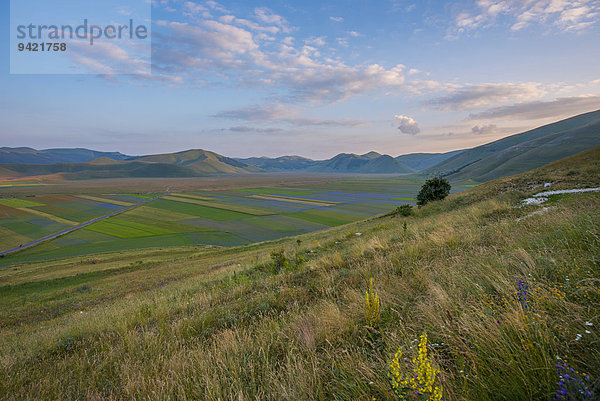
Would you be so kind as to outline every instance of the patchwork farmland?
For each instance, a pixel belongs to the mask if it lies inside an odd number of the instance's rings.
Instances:
[[[236,246],[297,235],[345,224],[389,211],[402,204],[414,204],[420,183],[409,179],[357,179],[339,179],[325,184],[310,184],[290,186],[175,192],[167,194],[161,198],[33,247],[5,257],[1,265],[31,261],[134,249],[197,245]],[[45,195],[0,199],[0,249],[5,250],[34,240],[44,236],[136,204],[143,200],[155,197],[157,193],[143,194]]]

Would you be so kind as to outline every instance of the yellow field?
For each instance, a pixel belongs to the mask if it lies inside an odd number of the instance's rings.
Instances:
[[[172,193],[171,195],[179,197],[191,198],[193,199],[209,201],[213,201],[216,199],[215,198],[208,196],[204,196],[192,194],[182,193]]]
[[[40,211],[34,209],[28,208],[22,207],[24,208],[17,208],[17,209],[42,217],[52,220],[56,222],[68,225],[76,225],[80,223],[66,219],[56,216]]]
[[[289,197],[285,196],[269,195],[253,195],[252,197],[260,199],[270,200],[283,201],[293,203],[321,206],[334,206],[340,203],[334,202],[329,202],[299,198]]]
[[[0,226],[0,249],[4,250],[13,248],[21,244],[29,243],[32,239],[32,238],[19,234],[13,231]]]
[[[86,195],[76,195],[76,197],[89,200],[105,203],[113,204],[121,206],[132,206],[135,204],[133,203],[125,202],[111,199],[107,198],[103,198],[94,196]]]
[[[275,214],[274,212],[242,206],[233,205],[227,204],[219,204],[219,203],[203,201],[194,199],[182,198],[170,195],[172,196],[164,196],[162,199],[180,202],[193,204],[225,210],[226,210],[258,216]]]

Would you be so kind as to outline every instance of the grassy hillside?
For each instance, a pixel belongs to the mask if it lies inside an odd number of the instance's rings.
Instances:
[[[342,153],[328,160],[322,161],[315,166],[310,168],[309,171],[328,172],[359,173],[390,173],[407,174],[415,171],[388,155],[381,155],[374,152],[364,155],[348,154]]]
[[[286,156],[275,158],[258,157],[237,160],[257,167],[265,171],[304,171],[330,173],[357,173],[366,174],[379,173],[381,174],[388,173],[407,174],[415,171],[403,163],[401,159],[403,155],[395,159],[388,155],[382,155],[376,152],[372,151],[362,155],[341,153],[328,160],[313,160],[297,156]],[[413,164],[419,164],[426,163],[428,166],[436,163],[430,163],[426,162],[433,156],[426,154],[416,154],[408,160]],[[439,157],[436,161],[442,161]]]
[[[433,166],[446,160],[462,152],[464,150],[457,150],[445,153],[415,153],[403,155],[396,157],[396,161],[397,160],[416,171],[421,171]]]
[[[276,158],[261,157],[241,158],[236,160],[259,168],[264,171],[306,171],[309,167],[314,166],[317,162],[313,160],[298,156],[284,156]]]
[[[96,158],[105,157],[117,160],[123,160],[130,157],[118,152],[103,152],[80,148],[66,149],[59,148],[55,149],[38,150],[26,147],[13,148],[3,147],[0,150],[0,163],[50,164],[63,163],[78,163],[87,162]]]
[[[451,179],[470,178],[481,182],[530,170],[556,160],[572,155],[600,144],[600,110],[584,114],[531,130],[520,134],[514,135],[480,146],[466,150],[452,157],[425,170],[427,174],[439,174],[450,177]]]
[[[400,377],[412,377],[419,338],[425,332],[428,337],[425,359],[438,371],[434,385],[443,388],[444,400],[550,400],[559,388],[555,364],[567,363],[588,391],[597,391],[600,376],[599,317],[600,289],[600,193],[554,196],[545,209],[537,206],[518,207],[524,196],[543,190],[543,182],[553,182],[552,188],[600,186],[600,147],[520,176],[493,181],[416,210],[412,217],[381,217],[294,238],[237,248],[188,248],[108,254],[46,262],[0,270],[0,399],[69,399],[352,400],[396,400],[389,382],[390,363],[399,349],[403,352],[393,367]],[[365,321],[365,295],[371,279],[381,304],[379,319]],[[283,247],[290,262],[275,264],[269,253]]]
[[[199,174],[212,173],[245,173],[259,170],[254,167],[230,158],[211,152],[199,149],[185,151],[175,153],[152,155],[144,156],[136,158],[136,160],[146,162],[171,164],[185,167],[194,171]]]
[[[256,168],[218,154],[202,150],[192,150],[184,152],[137,157],[122,161],[118,161],[106,156],[101,156],[82,163],[60,163],[50,164],[14,163],[0,164],[0,172],[3,177],[19,177],[53,175],[58,174],[61,178],[69,180],[82,180],[104,178],[149,177],[191,177],[215,174],[247,173],[260,170]]]

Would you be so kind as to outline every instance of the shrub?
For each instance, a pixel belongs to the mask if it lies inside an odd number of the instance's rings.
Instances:
[[[365,296],[364,313],[366,324],[374,329],[378,325],[380,318],[380,303],[378,295],[374,292],[373,285],[373,280],[371,277],[369,291],[366,292]]]
[[[299,250],[294,253],[293,257],[289,258],[287,257],[283,248],[272,251],[270,255],[272,260],[271,265],[271,269],[274,273],[278,273],[282,270],[288,268],[295,268],[301,266],[306,260],[303,256],[301,251]]]
[[[296,251],[294,255],[293,263],[294,267],[297,267],[301,265],[306,262],[306,260],[300,251]]]
[[[394,216],[399,215],[405,217],[411,216],[413,213],[413,209],[411,205],[407,204],[406,204],[395,208],[392,212],[391,214]]]
[[[270,255],[271,257],[272,263],[272,267],[274,272],[277,273],[282,269],[288,266],[289,265],[289,261],[285,255],[285,251],[282,247],[281,249],[272,251]]]
[[[434,177],[434,178],[426,180],[419,193],[417,196],[418,205],[424,205],[431,201],[440,200],[444,199],[449,193],[451,189],[451,186],[446,179],[439,177]]]

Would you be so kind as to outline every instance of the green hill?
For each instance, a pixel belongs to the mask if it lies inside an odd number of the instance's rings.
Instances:
[[[320,162],[316,165],[310,168],[309,171],[322,172],[357,173],[389,173],[406,174],[414,172],[414,171],[399,161],[387,155],[380,155],[375,152],[372,152],[365,155],[347,154],[345,153],[339,154],[331,159]]]
[[[143,156],[135,158],[136,161],[158,163],[170,164],[187,168],[199,174],[214,173],[247,173],[253,171],[258,171],[258,169],[236,160],[212,152],[199,149],[194,149],[175,153],[162,154]]]
[[[304,171],[318,163],[313,160],[298,156],[284,156],[276,158],[261,157],[239,158],[237,160],[246,164],[257,167],[263,171]]]
[[[596,396],[600,377],[600,349],[597,345],[600,308],[600,277],[599,262],[600,192],[553,196],[546,206],[520,206],[524,197],[543,190],[544,180],[556,188],[600,186],[600,147],[585,152],[520,175],[495,180],[415,210],[411,217],[383,216],[302,236],[237,248],[189,247],[136,251],[35,263],[0,270],[0,346],[1,364],[0,398],[8,400],[135,399],[278,400],[396,400],[389,376],[393,373],[400,379],[436,377],[435,382],[447,400],[550,400],[560,388],[556,365],[571,367],[568,385]],[[371,284],[380,306],[373,319],[367,321],[365,296]],[[419,347],[421,335],[427,334],[428,344]],[[414,369],[419,354],[423,369]]]
[[[117,160],[107,157],[100,157],[84,163],[70,163],[38,164],[20,163],[0,164],[0,171],[3,177],[17,177],[54,175],[58,174],[63,178],[69,180],[108,178],[147,177],[192,177],[213,174],[245,173],[257,171],[257,168],[217,154],[202,150],[191,150],[185,152],[137,157],[122,161]]]
[[[448,176],[452,179],[470,178],[479,181],[486,181],[500,177],[514,174],[529,170],[582,151],[600,144],[600,111],[595,111],[577,116],[515,135],[510,136],[481,146],[466,150],[452,157],[425,170],[427,174]]]
[[[313,160],[297,156],[284,156],[276,158],[259,157],[235,159],[241,162],[257,167],[264,171],[296,171],[350,173],[395,173],[404,174],[422,170],[448,158],[461,151],[438,154],[421,153],[404,155],[395,158],[372,151],[362,155],[341,153],[327,160]]]
[[[68,163],[81,163],[90,161],[97,158],[104,157],[110,158],[116,160],[124,160],[131,157],[117,152],[103,152],[80,148],[60,148],[54,149],[38,150],[26,147],[13,148],[3,147],[0,150],[0,164],[20,163],[31,164],[45,164]]]
[[[404,164],[409,167],[417,171],[421,171],[433,166],[462,152],[464,150],[458,150],[444,153],[417,153],[402,155],[395,158]]]

